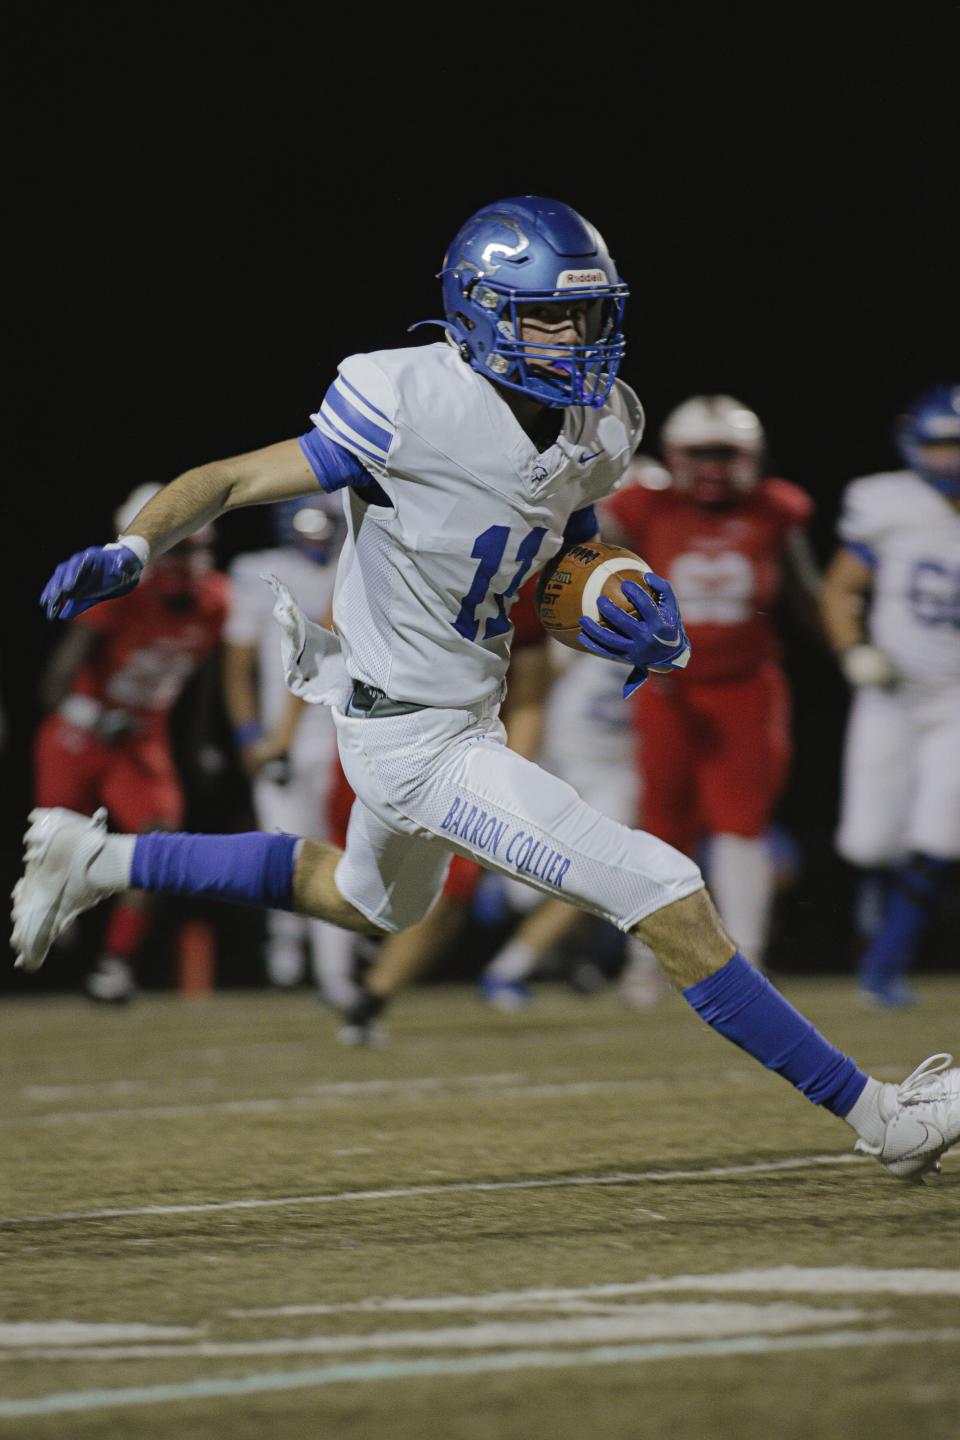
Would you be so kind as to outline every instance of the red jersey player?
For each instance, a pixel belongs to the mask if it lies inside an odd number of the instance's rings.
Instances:
[[[168,726],[170,712],[190,676],[219,641],[227,611],[227,579],[213,568],[207,535],[200,531],[153,563],[143,583],[129,595],[78,615],[47,667],[41,697],[50,711],[38,730],[35,746],[36,804],[92,812],[102,803],[124,832],[176,829],[183,819],[183,794],[170,749]],[[132,962],[146,934],[148,896],[132,892],[115,905],[104,937],[102,958],[85,986],[92,999],[120,1002],[133,994]],[[134,491],[115,516],[120,529],[159,487],[143,486]]]
[[[746,955],[762,965],[773,891],[772,865],[763,837],[787,775],[790,757],[789,696],[770,610],[782,591],[814,627],[817,578],[804,531],[813,513],[807,493],[783,479],[762,477],[764,433],[758,417],[734,398],[720,395],[690,398],[670,414],[661,433],[663,452],[672,483],[657,489],[627,482],[603,507],[607,536],[637,551],[674,586],[692,645],[691,667],[680,677],[653,677],[638,691],[631,710],[645,781],[645,828],[689,854],[709,838],[710,884],[725,922],[741,938]]]

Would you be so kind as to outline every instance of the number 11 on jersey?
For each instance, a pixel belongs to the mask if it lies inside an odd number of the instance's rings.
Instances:
[[[509,526],[491,526],[476,538],[470,555],[479,561],[469,590],[462,600],[459,612],[453,626],[466,640],[475,641],[480,623],[476,612],[485,600],[492,580],[501,565],[510,535]],[[546,527],[533,527],[519,544],[516,556],[518,567],[511,582],[505,590],[494,595],[498,613],[487,620],[482,638],[486,640],[504,633],[509,627],[507,605],[522,585],[539,550],[546,532]]]

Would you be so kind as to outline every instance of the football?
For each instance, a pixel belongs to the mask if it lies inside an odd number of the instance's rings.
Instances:
[[[652,568],[645,560],[627,549],[599,541],[591,541],[568,548],[545,567],[538,589],[538,614],[544,629],[561,643],[581,653],[587,653],[578,641],[581,615],[587,615],[603,626],[604,621],[597,608],[597,601],[602,594],[621,608],[629,611],[631,607],[621,591],[622,580],[631,580],[649,593],[653,593],[642,577]]]

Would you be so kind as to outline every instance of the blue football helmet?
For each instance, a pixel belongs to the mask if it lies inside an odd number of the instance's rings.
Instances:
[[[342,542],[345,530],[345,523],[339,497],[319,493],[283,501],[273,505],[271,516],[277,541],[282,546],[295,546],[318,565],[326,564]]]
[[[463,225],[448,248],[441,273],[446,329],[469,365],[486,378],[549,407],[581,406],[600,407],[606,401],[626,350],[621,323],[628,291],[597,230],[566,204],[536,196],[522,196],[484,206]],[[584,343],[564,345],[520,339],[520,306],[557,307],[557,320],[565,319],[576,301],[586,301]]]
[[[898,421],[897,442],[902,458],[911,469],[949,498],[960,498],[960,384],[940,384],[921,394]],[[944,446],[942,461],[937,459],[935,447]]]

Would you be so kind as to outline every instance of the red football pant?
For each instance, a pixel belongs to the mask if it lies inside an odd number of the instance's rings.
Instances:
[[[90,814],[102,803],[108,808],[112,824],[121,831],[136,834],[155,827],[176,828],[181,824],[184,807],[183,793],[168,745],[164,737],[134,737],[109,745],[52,714],[40,725],[35,742],[35,780],[36,802],[40,807],[60,806]]]
[[[692,854],[705,835],[731,834],[754,839],[764,834],[788,773],[791,754],[789,693],[783,672],[775,662],[768,662],[746,677],[697,685],[686,673],[646,682],[631,707],[639,763],[644,779],[644,828],[685,853]]]

